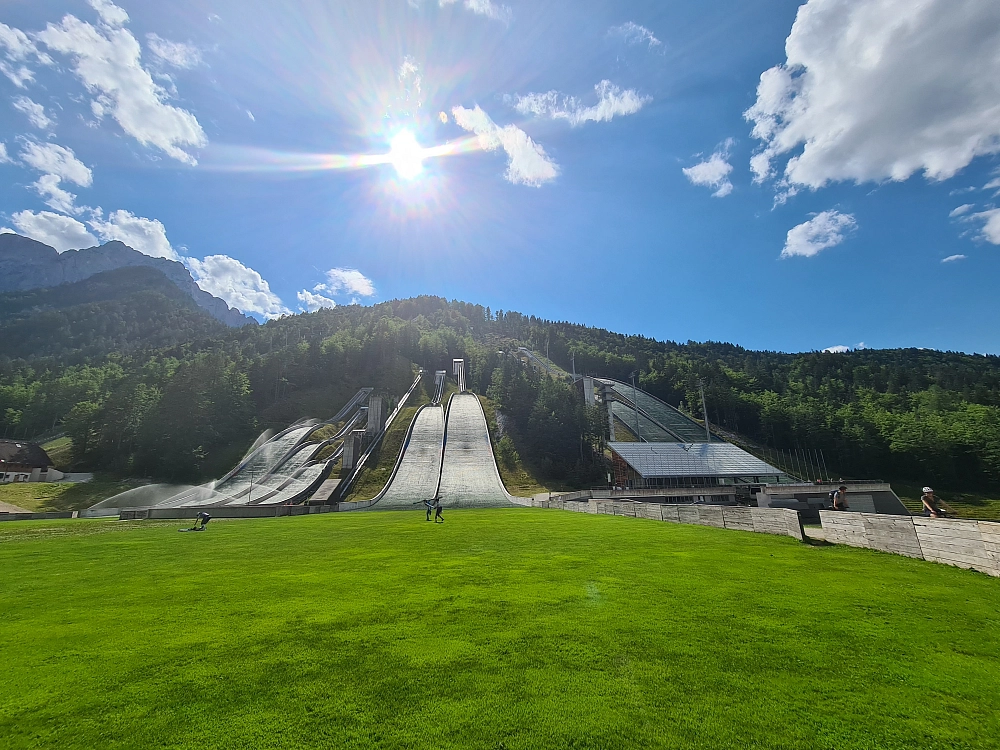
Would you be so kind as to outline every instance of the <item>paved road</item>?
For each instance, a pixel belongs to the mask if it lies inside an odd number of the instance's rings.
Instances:
[[[441,467],[441,447],[444,431],[444,409],[440,406],[429,406],[420,410],[413,427],[411,437],[393,481],[383,497],[374,507],[381,509],[390,507],[416,509],[422,509],[421,502],[434,498]]]
[[[457,394],[452,398],[449,411],[444,461],[438,497],[444,507],[509,507],[513,505],[503,487],[496,471],[496,466],[485,417],[476,394]]]

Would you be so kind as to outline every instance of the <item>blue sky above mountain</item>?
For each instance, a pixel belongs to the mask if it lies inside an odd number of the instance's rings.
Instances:
[[[654,2],[411,0],[266,3],[229,0],[14,2],[0,7],[0,156],[0,225],[65,250],[117,238],[148,254],[183,260],[203,288],[257,317],[427,293],[664,338],[728,340],[755,348],[801,350],[857,346],[917,346],[1000,353],[996,282],[1000,268],[1000,4],[986,0],[861,0]]]

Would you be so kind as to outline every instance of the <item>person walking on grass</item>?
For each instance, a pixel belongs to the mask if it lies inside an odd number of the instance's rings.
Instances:
[[[923,494],[921,498],[922,506],[922,515],[926,517],[937,518],[945,517],[947,513],[954,514],[953,509],[936,496],[932,488],[926,485],[923,489]]]
[[[440,497],[435,502],[435,509],[434,522],[437,523],[439,518],[442,524],[443,522],[443,507],[441,504]]]
[[[434,508],[434,503],[430,500],[422,501],[426,508],[426,521],[431,521],[431,515]]]

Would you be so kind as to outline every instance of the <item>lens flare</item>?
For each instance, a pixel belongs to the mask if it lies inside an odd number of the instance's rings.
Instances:
[[[421,147],[410,130],[401,130],[390,142],[390,152],[381,154],[298,153],[248,147],[213,144],[202,154],[201,166],[206,169],[235,172],[300,172],[339,170],[355,170],[387,164],[394,166],[402,178],[401,164],[404,170],[417,168],[416,175],[423,169],[423,162],[427,159],[465,154],[483,150],[483,143],[478,136],[472,135],[427,148]]]
[[[418,176],[423,170],[424,149],[420,146],[415,136],[410,130],[404,129],[395,135],[390,142],[390,150],[388,156],[389,163],[393,166],[400,177],[407,180],[411,180]]]

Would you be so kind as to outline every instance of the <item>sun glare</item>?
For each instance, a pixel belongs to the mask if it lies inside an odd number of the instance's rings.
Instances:
[[[407,180],[415,178],[422,172],[423,168],[424,149],[422,149],[413,133],[408,130],[401,130],[390,142],[389,160],[399,176]]]

